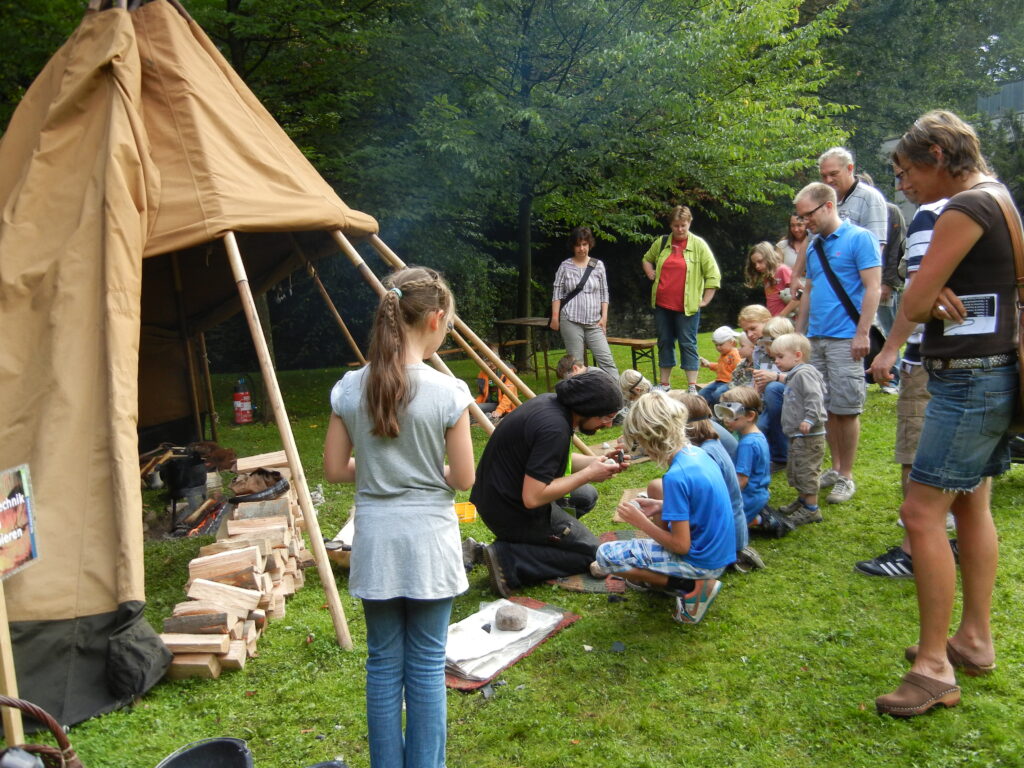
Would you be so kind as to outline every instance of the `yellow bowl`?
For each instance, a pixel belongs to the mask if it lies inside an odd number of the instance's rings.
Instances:
[[[467,523],[476,521],[477,517],[476,506],[470,502],[459,502],[454,504],[459,523]]]

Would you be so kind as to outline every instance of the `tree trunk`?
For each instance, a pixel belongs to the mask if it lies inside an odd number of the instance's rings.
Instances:
[[[517,229],[519,273],[517,304],[517,314],[521,317],[531,317],[532,269],[532,253],[531,226],[533,194],[525,191],[520,198],[519,204]],[[528,339],[528,344],[517,346],[516,367],[523,372],[532,358],[529,330],[522,327],[519,331],[521,338]],[[537,333],[544,333],[542,329]]]

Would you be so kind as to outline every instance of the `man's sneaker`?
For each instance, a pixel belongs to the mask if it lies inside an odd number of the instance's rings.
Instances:
[[[708,608],[716,597],[721,587],[721,582],[715,579],[700,581],[692,592],[687,595],[676,597],[676,606],[673,616],[674,621],[689,624],[697,624],[702,620]]]
[[[736,560],[732,565],[733,570],[740,573],[747,573],[753,570],[762,569],[766,567],[759,553],[752,546],[747,546],[738,552]]]
[[[471,537],[467,537],[462,543],[462,555],[464,567],[466,571],[470,571],[477,564],[483,562],[483,555],[485,546]]]
[[[767,505],[759,514],[759,521],[756,525],[752,526],[751,530],[759,532],[771,538],[781,538],[794,530],[794,526],[784,517]]]
[[[855,490],[855,484],[852,478],[847,478],[843,476],[838,476],[831,491],[825,499],[829,504],[842,503],[850,500],[854,494]]]
[[[829,469],[822,474],[819,480],[819,488],[826,488],[834,485],[838,477],[840,477],[839,473],[833,469]]]
[[[511,596],[511,591],[501,568],[497,554],[494,550],[493,546],[486,546],[483,551],[483,560],[488,570],[489,581],[492,591],[506,599]]]
[[[912,558],[899,546],[894,546],[881,555],[869,560],[857,562],[854,567],[857,572],[871,576],[877,576],[896,579],[904,579],[913,578],[913,569]]]
[[[810,508],[798,499],[797,502],[797,508],[792,512],[785,514],[782,510],[778,510],[795,528],[810,523],[818,523],[824,521],[819,507]]]

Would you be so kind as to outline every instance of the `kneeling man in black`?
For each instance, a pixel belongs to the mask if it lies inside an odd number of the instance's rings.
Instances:
[[[493,432],[479,462],[471,498],[485,524],[494,534],[497,540],[483,551],[493,590],[506,598],[513,589],[557,577],[586,572],[595,558],[598,539],[577,518],[594,507],[597,493],[585,485],[602,481],[620,472],[625,466],[610,459],[616,452],[610,451],[607,457],[570,454],[574,430],[589,435],[609,426],[623,405],[618,383],[602,370],[590,370],[557,383],[554,394],[542,394],[510,412]]]

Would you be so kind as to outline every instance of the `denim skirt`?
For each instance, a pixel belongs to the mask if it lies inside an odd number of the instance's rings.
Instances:
[[[1001,474],[1009,469],[1008,431],[1018,396],[1018,370],[1016,361],[1006,366],[933,370],[929,371],[928,390],[931,396],[925,411],[924,423],[909,479],[923,484],[953,492],[968,492],[974,490],[984,478]]]

